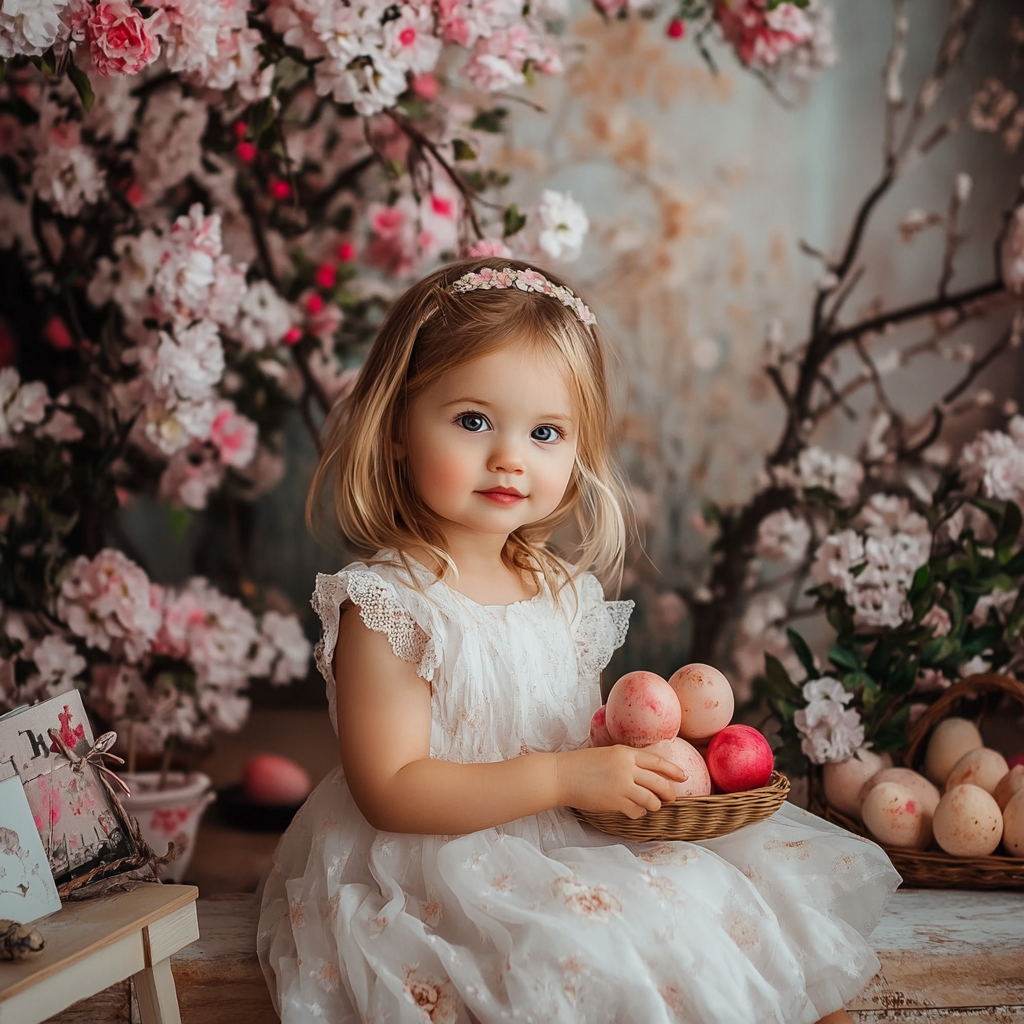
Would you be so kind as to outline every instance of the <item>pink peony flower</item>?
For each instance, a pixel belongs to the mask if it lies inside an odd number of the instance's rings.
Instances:
[[[150,34],[146,23],[139,12],[124,0],[101,0],[91,11],[86,24],[86,35],[90,57],[97,73],[104,77],[137,74],[157,57],[160,46]]]

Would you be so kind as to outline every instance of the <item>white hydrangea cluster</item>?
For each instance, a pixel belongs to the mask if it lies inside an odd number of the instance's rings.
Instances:
[[[995,431],[983,431],[963,449],[958,462],[958,467],[966,486],[978,489],[985,497],[997,500],[1012,501],[1024,507],[1024,416],[1016,415],[1009,422],[1007,432]]]
[[[781,509],[765,517],[759,525],[755,551],[758,557],[773,562],[796,563],[804,557],[811,539],[811,528],[805,518],[794,516],[789,509]]]
[[[801,749],[813,764],[844,761],[864,746],[865,732],[860,716],[856,709],[846,707],[853,695],[845,691],[841,683],[833,677],[822,677],[804,684],[801,692],[808,705],[795,713],[794,722],[801,736]]]
[[[916,571],[927,562],[930,553],[931,537],[926,521],[911,510],[904,498],[876,495],[870,499],[857,523],[858,529],[848,529],[828,536],[818,549],[811,567],[811,575],[816,584],[831,584],[841,591],[854,612],[854,622],[860,628],[897,628],[909,615],[907,595]]]

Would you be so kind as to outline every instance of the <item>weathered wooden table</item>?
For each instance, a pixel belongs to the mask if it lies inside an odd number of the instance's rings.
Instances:
[[[68,902],[57,912],[36,923],[46,942],[43,952],[32,960],[0,964],[0,1024],[38,1024],[75,1003],[132,979],[142,1024],[181,1024],[170,957],[200,936],[195,905],[199,890],[193,886],[143,884],[132,891],[78,903]]]
[[[910,890],[897,892],[872,939],[881,961],[881,970],[849,1008],[857,1024],[1024,1024],[1024,894]],[[255,953],[258,904],[251,895],[231,895],[198,901],[200,938],[171,957],[184,1024],[273,1024],[277,1021]],[[60,1014],[51,1024],[126,1024],[134,1018],[131,994],[126,981]],[[720,1024],[751,1024],[747,1021],[724,1021]]]

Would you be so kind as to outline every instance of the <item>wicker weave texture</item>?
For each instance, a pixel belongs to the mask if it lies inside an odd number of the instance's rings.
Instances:
[[[784,802],[790,790],[789,780],[778,772],[774,772],[767,786],[743,792],[696,797],[686,797],[663,805],[659,810],[634,820],[619,812],[592,812],[572,809],[580,819],[603,831],[635,842],[658,841],[695,841],[715,838],[771,816]]]

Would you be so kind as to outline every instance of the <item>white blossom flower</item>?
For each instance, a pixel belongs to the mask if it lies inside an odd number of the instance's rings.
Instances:
[[[834,494],[846,505],[854,504],[859,495],[860,486],[864,477],[864,469],[862,464],[840,453],[831,453],[817,447],[809,447],[800,452],[797,462],[797,480],[803,488],[820,487]]]
[[[305,678],[311,652],[311,645],[306,637],[296,616],[287,615],[271,610],[263,615],[261,623],[261,633],[273,651],[275,656],[272,669],[269,673],[271,683],[280,685],[295,679]]]
[[[225,366],[224,351],[216,325],[210,321],[200,321],[184,329],[176,330],[173,336],[161,330],[159,346],[148,368],[152,382],[157,389],[187,399],[199,399],[207,396],[223,375]]]
[[[928,559],[930,548],[930,535],[917,536],[901,533],[888,536],[863,538],[854,529],[828,536],[816,552],[810,575],[818,585],[829,583],[841,590],[854,612],[854,623],[862,628],[896,628],[908,617],[910,610],[906,598],[915,573]]]
[[[826,676],[806,682],[802,688],[803,697],[809,703],[819,700],[826,699],[845,705],[851,700],[853,695],[845,690],[841,682],[833,677]]]
[[[61,27],[60,14],[69,0],[4,0],[0,5],[0,58],[9,59],[20,55],[37,56],[44,54],[56,40]]]
[[[291,307],[267,280],[259,280],[249,287],[240,304],[240,318],[235,333],[246,350],[259,351],[266,347],[280,344],[297,318]]]
[[[1016,208],[1011,215],[1001,247],[1000,254],[1002,280],[1008,291],[1016,295],[1024,295],[1024,204]]]
[[[27,425],[40,423],[45,418],[49,402],[46,384],[36,381],[21,384],[19,373],[16,368],[8,366],[0,369],[0,449],[14,446],[14,435],[23,431]]]
[[[869,498],[858,515],[856,523],[865,535],[876,537],[892,536],[899,533],[930,540],[930,529],[926,519],[912,510],[908,501],[903,497],[879,493],[875,493]]]
[[[794,722],[801,736],[801,751],[816,765],[847,760],[864,746],[865,732],[858,710],[844,707],[844,703],[824,694],[836,692],[835,687],[841,691],[843,687],[835,680],[817,680],[825,685],[820,690],[820,695],[814,696],[806,707],[795,712]],[[805,684],[804,691],[806,697],[809,691],[819,695],[819,690],[810,690],[814,683]]]
[[[1010,428],[1018,433],[1012,434],[995,431],[981,431],[974,441],[965,446],[958,461],[958,467],[966,485],[979,487],[985,497],[1024,504],[1024,432],[1014,425],[1014,421],[1023,419],[1015,416]]]
[[[976,655],[958,667],[958,674],[962,679],[975,674],[982,674],[991,671],[992,663],[981,655]]]
[[[75,647],[57,634],[48,634],[33,649],[31,659],[35,664],[43,683],[49,686],[59,685],[63,689],[67,689],[72,683],[85,669],[87,665],[86,659],[79,655]]]
[[[39,198],[67,217],[76,217],[85,205],[98,202],[103,191],[105,176],[91,150],[84,145],[52,139],[34,159],[32,174],[32,186]]]
[[[76,635],[82,638],[88,646],[107,651],[121,652],[128,662],[137,662],[147,651],[160,626],[159,597],[160,588],[151,583],[143,570],[118,550],[107,548],[99,552],[92,560],[80,555],[73,564],[71,573],[63,582],[57,602],[58,615]]]
[[[536,235],[536,243],[545,254],[552,259],[569,261],[577,259],[580,254],[584,239],[589,229],[589,220],[582,206],[574,201],[569,194],[563,194],[553,190],[544,190],[528,221]]]
[[[758,557],[771,561],[798,562],[804,557],[811,538],[811,528],[805,519],[796,517],[787,509],[781,509],[764,518],[759,525],[758,534],[755,550]]]

